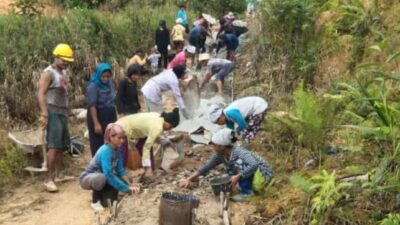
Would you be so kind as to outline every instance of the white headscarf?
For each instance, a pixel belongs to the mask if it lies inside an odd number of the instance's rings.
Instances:
[[[223,111],[223,108],[220,106],[216,104],[214,104],[210,106],[209,111],[209,118],[212,123],[216,123],[216,122],[221,115]]]
[[[225,146],[229,146],[233,145],[236,140],[232,140],[234,139],[234,131],[228,128],[224,128],[219,130],[212,136],[211,142],[215,144]]]

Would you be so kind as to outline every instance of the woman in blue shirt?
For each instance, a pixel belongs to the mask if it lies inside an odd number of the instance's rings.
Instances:
[[[80,184],[83,189],[89,190],[93,190],[91,207],[98,211],[103,210],[103,206],[107,204],[105,199],[109,198],[112,201],[117,199],[118,191],[126,193],[138,192],[140,187],[131,184],[126,174],[122,164],[122,160],[120,151],[120,147],[125,137],[125,133],[121,126],[113,123],[109,123],[105,130],[104,141],[105,144],[101,146],[84,171],[80,174]]]
[[[106,63],[102,63],[97,66],[95,73],[93,74],[87,87],[87,122],[89,134],[90,145],[92,156],[93,157],[98,149],[103,145],[104,130],[108,124],[117,121],[117,114],[115,104],[115,92],[112,86],[111,75],[111,66]]]

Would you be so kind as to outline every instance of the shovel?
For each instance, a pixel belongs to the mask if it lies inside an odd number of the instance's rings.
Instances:
[[[47,157],[46,140],[46,129],[45,126],[42,130],[42,150],[43,160],[41,168],[33,167],[31,166],[23,168],[27,171],[32,172],[47,172],[48,168],[47,167]]]

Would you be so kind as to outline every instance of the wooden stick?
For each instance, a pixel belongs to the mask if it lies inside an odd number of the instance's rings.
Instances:
[[[223,215],[224,209],[224,202],[225,198],[224,193],[222,190],[220,193],[220,201],[221,211],[221,215]]]

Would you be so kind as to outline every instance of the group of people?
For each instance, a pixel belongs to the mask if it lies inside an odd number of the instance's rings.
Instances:
[[[234,68],[234,62],[228,59],[210,58],[209,54],[203,51],[202,40],[198,39],[182,49],[172,61],[165,60],[165,43],[161,44],[160,39],[156,39],[156,48],[160,53],[166,69],[157,75],[147,80],[139,92],[137,82],[146,71],[143,66],[147,57],[143,51],[139,49],[134,57],[129,61],[125,78],[120,80],[117,91],[113,88],[111,64],[105,63],[98,64],[87,85],[87,122],[92,159],[80,176],[80,184],[82,188],[93,191],[92,206],[95,210],[101,210],[105,204],[103,200],[107,196],[115,199],[119,192],[132,193],[140,191],[138,184],[133,184],[125,172],[128,156],[129,141],[135,140],[135,148],[141,153],[141,163],[145,171],[144,176],[152,176],[154,170],[153,145],[160,140],[163,133],[179,125],[182,117],[189,118],[178,82],[186,77],[186,59],[200,52],[199,63],[207,67],[205,78],[201,84],[200,89],[214,76],[217,81],[218,93],[222,93],[225,78]],[[269,165],[260,157],[235,143],[240,135],[244,143],[254,139],[266,114],[268,106],[267,102],[259,97],[246,97],[236,101],[224,109],[216,105],[211,106],[209,117],[211,122],[228,126],[214,134],[211,141],[216,153],[206,164],[190,177],[181,181],[180,186],[185,187],[198,176],[206,174],[209,170],[222,162],[226,167],[228,174],[232,176],[231,180],[233,189],[237,187],[241,194],[236,200],[244,199],[260,190],[272,179],[272,171]],[[68,65],[74,62],[73,50],[68,44],[58,44],[53,51],[54,59],[53,63],[45,69],[40,78],[38,96],[40,108],[40,122],[47,128],[48,169],[47,178],[44,184],[47,191],[54,192],[58,190],[56,183],[66,179],[62,166],[63,151],[70,143],[67,118],[71,115],[68,102],[68,85],[66,73]],[[207,29],[206,21],[196,21],[195,27],[189,30],[187,16],[182,6],[177,16],[177,28],[173,27],[172,36],[174,47],[184,46],[179,38],[174,40],[175,35],[184,37],[183,32],[189,32],[189,43],[192,29]],[[178,107],[169,112],[165,112],[160,94],[165,91],[172,91]],[[156,36],[161,35],[162,31],[168,30],[162,20]],[[139,101],[139,93],[143,94],[145,105],[143,108]],[[221,32],[229,31],[224,28]],[[163,41],[171,35],[167,35]]]

